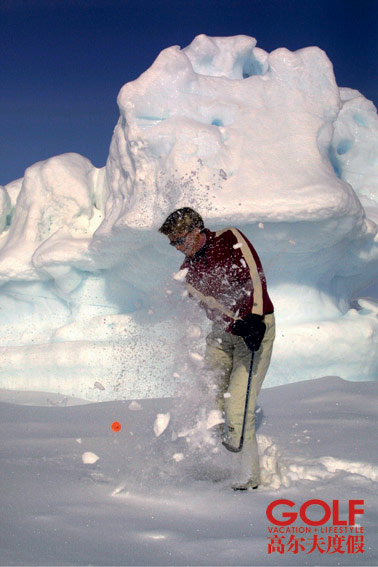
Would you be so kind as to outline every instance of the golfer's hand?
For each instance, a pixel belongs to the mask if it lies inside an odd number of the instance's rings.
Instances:
[[[259,349],[265,333],[266,327],[262,316],[255,314],[248,314],[247,316],[240,320],[235,321],[232,326],[232,333],[243,338],[246,344],[251,351],[256,351]]]

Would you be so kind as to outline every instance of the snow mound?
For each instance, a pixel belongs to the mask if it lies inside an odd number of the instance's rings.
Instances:
[[[177,46],[166,48],[139,78],[123,86],[118,97],[120,116],[113,135],[106,165],[98,170],[85,158],[71,152],[30,166],[23,177],[0,189],[0,273],[3,331],[0,346],[0,385],[4,388],[54,392],[94,400],[172,395],[178,385],[166,376],[180,375],[180,381],[189,383],[203,362],[197,335],[186,334],[191,326],[207,332],[203,316],[193,315],[181,290],[180,257],[156,231],[171,210],[188,205],[200,211],[210,229],[237,225],[253,243],[261,256],[277,317],[278,333],[267,385],[283,384],[333,373],[351,380],[376,380],[378,373],[378,323],[376,302],[360,299],[362,291],[378,279],[378,119],[375,107],[354,89],[338,89],[330,60],[320,48],[312,47],[292,52],[284,48],[268,53],[256,46],[256,39],[242,35],[222,38],[199,35],[184,50]],[[176,353],[184,350],[194,355],[184,362]],[[92,387],[98,381],[105,390]]]
[[[361,480],[369,480],[373,482],[378,482],[378,467],[370,463],[356,462],[339,459],[330,456],[326,456],[315,460],[310,461],[301,459],[296,459],[292,462],[287,464],[287,471],[285,480],[289,478],[293,484],[299,481],[306,480],[314,482],[318,482],[322,480],[329,480],[338,476],[347,475],[353,478],[354,482]]]

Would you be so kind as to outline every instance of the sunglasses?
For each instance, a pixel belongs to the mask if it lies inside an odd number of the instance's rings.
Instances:
[[[189,233],[186,234],[186,235],[175,240],[170,242],[169,244],[174,247],[184,244],[185,241]]]

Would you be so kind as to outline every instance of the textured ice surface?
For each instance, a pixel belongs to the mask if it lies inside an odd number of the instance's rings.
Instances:
[[[378,163],[378,119],[375,107],[357,91],[338,88],[328,56],[316,46],[293,52],[281,48],[269,54],[256,47],[256,39],[245,36],[212,38],[200,35],[184,50],[176,46],[164,50],[145,73],[122,88],[118,97],[120,117],[114,131],[106,166],[97,170],[85,157],[68,153],[30,166],[22,179],[0,188],[0,264],[2,331],[0,350],[0,385],[5,388],[48,391],[95,400],[171,395],[201,369],[206,321],[182,293],[179,268],[181,257],[156,230],[172,209],[186,205],[198,209],[211,229],[235,224],[251,239],[262,259],[276,312],[278,327],[276,344],[267,385],[282,384],[332,373],[353,380],[377,379],[378,371],[377,334],[377,303],[369,299],[353,302],[377,279]],[[189,333],[192,328],[203,328],[199,336]]]

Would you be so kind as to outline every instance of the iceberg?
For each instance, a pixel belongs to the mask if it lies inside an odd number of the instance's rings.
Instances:
[[[184,295],[177,274],[181,259],[156,230],[171,211],[184,205],[197,209],[211,229],[234,225],[245,233],[261,255],[277,317],[278,333],[266,387],[333,375],[349,380],[376,380],[378,376],[378,303],[361,295],[378,277],[378,118],[375,106],[357,91],[337,86],[331,62],[321,48],[311,47],[292,52],[283,47],[267,54],[251,36],[211,37],[200,35],[186,48],[175,46],[163,50],[149,69],[136,80],[123,86],[118,97],[120,116],[113,135],[106,166],[96,169],[87,158],[73,153],[54,157],[27,168],[24,177],[0,188],[0,305],[3,317],[3,332],[0,347],[0,387],[13,390],[46,391],[97,401],[171,396],[198,373],[208,321]]]

